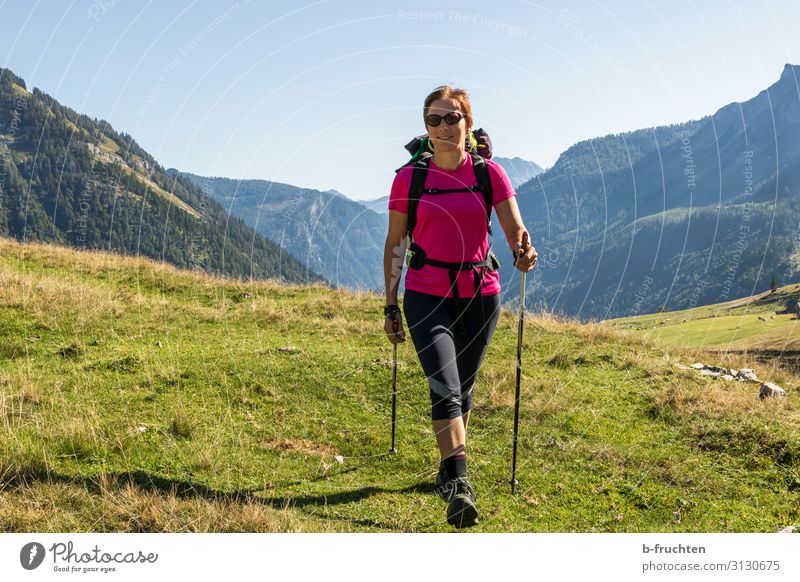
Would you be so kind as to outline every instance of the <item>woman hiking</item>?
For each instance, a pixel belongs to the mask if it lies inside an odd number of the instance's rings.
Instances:
[[[403,249],[408,245],[408,268],[402,306],[416,351],[429,384],[433,429],[441,458],[435,491],[448,502],[447,522],[459,528],[475,525],[478,521],[474,490],[468,478],[466,436],[476,378],[498,320],[500,299],[499,263],[489,248],[490,216],[494,208],[516,260],[516,269],[528,273],[537,263],[537,251],[530,245],[508,176],[500,165],[480,155],[473,127],[471,106],[467,92],[447,85],[436,88],[424,101],[423,118],[427,133],[413,161],[400,169],[393,180],[389,202],[389,226],[383,255],[386,287],[385,330],[392,344],[406,341],[397,296],[403,264]]]

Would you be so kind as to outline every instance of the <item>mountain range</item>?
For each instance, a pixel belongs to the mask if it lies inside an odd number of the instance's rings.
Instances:
[[[800,278],[800,66],[787,64],[776,82],[749,100],[729,104],[700,119],[584,140],[567,149],[549,170],[519,159],[497,158],[516,185],[517,201],[541,260],[528,279],[528,306],[587,319],[605,319],[716,303],[762,292],[774,282],[784,286]],[[278,277],[293,282],[328,279],[333,285],[383,290],[382,254],[388,218],[385,197],[365,202],[353,201],[334,189],[324,192],[263,180],[236,180],[166,171],[127,134],[116,132],[107,122],[78,114],[37,89],[29,93],[23,80],[4,68],[0,72],[0,234],[17,238],[143,255],[238,278]],[[504,287],[514,290],[517,277],[501,234],[495,237]],[[501,233],[495,217],[494,232]]]
[[[0,70],[0,234],[21,240],[52,243],[84,249],[98,249],[164,260],[178,266],[241,279],[275,278],[289,282],[316,282],[324,280],[271,241],[259,235],[241,220],[230,215],[189,180],[168,176],[163,168],[128,135],[114,130],[108,122],[76,113],[37,88],[28,91],[25,82],[8,69]]]
[[[387,216],[378,213],[334,190],[320,191],[267,180],[250,179],[238,180],[221,177],[206,177],[170,169],[169,173],[189,180],[220,204],[232,215],[240,218],[262,235],[278,244],[335,285],[362,290],[370,289],[379,290],[384,285],[382,261],[383,249],[388,223]]]
[[[682,309],[756,294],[770,287],[773,277],[781,286],[799,280],[800,242],[800,110],[800,67],[787,64],[777,82],[747,101],[730,104],[699,120],[596,138],[575,144],[561,155],[554,166],[519,188],[517,199],[541,259],[528,288],[530,305],[586,319],[603,319],[664,310]],[[506,267],[504,281],[516,275]]]

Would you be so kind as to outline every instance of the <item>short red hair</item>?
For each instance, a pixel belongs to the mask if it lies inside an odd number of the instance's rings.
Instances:
[[[465,89],[455,88],[449,85],[439,86],[424,99],[423,121],[427,125],[426,119],[430,107],[433,102],[440,99],[454,99],[459,103],[461,111],[466,119],[466,127],[469,132],[473,125],[472,111],[469,96]]]

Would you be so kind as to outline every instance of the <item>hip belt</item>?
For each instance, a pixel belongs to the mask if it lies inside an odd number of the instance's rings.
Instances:
[[[486,271],[496,271],[500,265],[499,261],[490,248],[485,259],[481,261],[463,262],[448,262],[430,258],[421,247],[412,241],[407,251],[406,262],[410,269],[418,270],[427,265],[447,269],[453,295],[455,299],[456,311],[456,333],[466,339],[466,326],[457,283],[457,273],[463,271],[473,271],[473,278],[475,289],[472,299],[477,301],[480,314],[481,336],[484,345],[488,345],[487,338],[486,322],[481,290]]]

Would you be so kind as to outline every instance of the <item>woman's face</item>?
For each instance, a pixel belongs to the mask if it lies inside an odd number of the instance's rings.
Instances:
[[[466,128],[466,118],[462,117],[460,121],[454,125],[449,125],[443,118],[438,126],[432,126],[428,125],[426,116],[426,128],[429,136],[432,140],[434,149],[441,151],[452,151],[464,146],[467,134],[470,128]],[[428,110],[427,115],[435,114],[443,117],[450,113],[455,112],[463,114],[460,108],[459,102],[451,98],[446,99],[439,99],[432,102]]]

